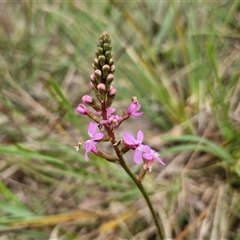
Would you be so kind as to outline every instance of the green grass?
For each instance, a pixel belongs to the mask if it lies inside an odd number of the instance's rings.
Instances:
[[[0,35],[0,154],[1,158],[0,167],[1,176],[0,191],[0,233],[8,239],[44,239],[54,235],[68,239],[82,238],[86,239],[119,238],[154,239],[153,224],[148,217],[144,202],[134,185],[120,168],[92,155],[89,163],[84,160],[84,151],[76,152],[74,146],[87,137],[88,118],[77,116],[74,109],[80,103],[82,95],[90,93],[89,76],[93,71],[91,65],[95,53],[97,40],[103,30],[107,30],[111,36],[116,66],[114,86],[119,90],[113,106],[126,109],[132,96],[137,96],[142,106],[145,118],[135,125],[136,118],[122,126],[122,130],[126,131],[130,129],[135,132],[140,128],[146,133],[145,141],[159,151],[167,166],[163,168],[155,164],[152,173],[147,175],[144,184],[163,223],[166,238],[175,239],[182,235],[184,239],[239,239],[239,215],[236,210],[239,204],[240,172],[239,89],[240,83],[239,32],[238,13],[240,6],[238,1],[207,2],[161,1],[157,2],[143,1],[134,1],[127,3],[114,1],[98,2],[87,2],[69,1],[47,3],[43,2],[24,1],[17,3],[2,3],[4,10],[1,14]],[[102,214],[100,218],[96,217],[67,220],[58,226],[56,221],[48,226],[48,217],[63,214],[67,215],[80,210],[88,210]],[[36,219],[46,220],[45,225],[32,225]],[[110,231],[104,233],[99,230],[105,223]],[[129,160],[129,164],[134,172],[138,169]],[[29,228],[20,223],[29,220]],[[132,212],[130,217],[123,215],[128,211]],[[22,229],[16,229],[16,222]],[[116,219],[115,225],[110,224]]]

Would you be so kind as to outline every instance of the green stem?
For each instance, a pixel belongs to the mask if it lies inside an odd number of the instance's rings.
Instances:
[[[163,232],[161,228],[156,214],[153,208],[153,206],[143,186],[137,179],[135,176],[128,167],[125,162],[123,158],[121,156],[120,163],[120,164],[127,173],[131,178],[134,182],[142,194],[145,200],[152,215],[154,222],[156,226],[157,230],[160,240],[164,240]]]
[[[147,204],[153,218],[155,225],[157,229],[158,235],[160,240],[164,240],[164,237],[163,232],[161,228],[156,214],[153,208],[153,206],[143,186],[140,181],[138,181],[134,174],[131,171],[126,164],[121,152],[119,148],[115,145],[116,141],[115,135],[113,131],[107,126],[106,125],[106,130],[110,138],[113,145],[115,151],[119,159],[120,163],[120,164],[126,172],[131,178],[142,194]],[[105,108],[105,106],[103,103],[102,108],[102,113],[103,119],[107,119]]]

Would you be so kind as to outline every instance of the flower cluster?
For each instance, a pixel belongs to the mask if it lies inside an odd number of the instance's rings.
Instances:
[[[121,163],[123,160],[122,155],[131,149],[134,150],[134,160],[136,164],[140,164],[144,162],[143,168],[150,171],[151,169],[150,165],[154,159],[163,165],[165,165],[159,156],[160,155],[147,145],[143,144],[144,135],[141,130],[138,131],[136,140],[129,132],[124,132],[121,141],[117,141],[115,137],[115,131],[121,124],[129,118],[132,117],[138,118],[144,113],[140,111],[141,106],[136,97],[132,97],[131,102],[127,110],[120,115],[115,114],[116,109],[111,106],[118,91],[113,86],[115,66],[112,51],[111,40],[107,32],[104,31],[101,35],[98,42],[98,47],[96,53],[96,58],[94,58],[92,66],[94,71],[90,76],[90,85],[94,92],[95,96],[85,95],[82,98],[82,103],[77,106],[76,111],[78,114],[87,116],[94,122],[90,122],[88,129],[88,134],[91,138],[84,142],[86,151],[84,159],[89,160],[88,154],[91,152],[107,160]],[[97,142],[107,141],[111,142],[117,155],[117,158],[104,153],[97,148]],[[95,133],[98,128],[103,130],[104,134],[101,132]],[[76,150],[79,150],[80,143]]]

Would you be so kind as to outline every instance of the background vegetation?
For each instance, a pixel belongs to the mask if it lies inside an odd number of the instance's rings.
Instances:
[[[88,119],[76,115],[74,110],[83,95],[91,92],[88,83],[97,40],[103,30],[107,30],[111,36],[116,62],[115,86],[119,90],[114,106],[121,109],[126,109],[132,96],[137,96],[144,110],[144,119],[125,122],[121,129],[135,132],[141,128],[146,134],[146,143],[159,151],[167,166],[163,167],[156,163],[151,174],[146,175],[144,184],[162,221],[166,239],[240,239],[240,103],[240,57],[240,1],[191,1],[132,1],[128,2],[110,1],[103,2],[89,1],[19,1],[0,4],[0,77],[0,194],[0,235],[5,239],[155,239],[155,228],[144,201],[132,182],[120,168],[92,155],[89,163],[84,160],[82,150],[80,154],[73,149],[77,142],[86,138]],[[132,166],[133,171],[137,171],[137,166]],[[129,156],[129,165],[133,162]]]

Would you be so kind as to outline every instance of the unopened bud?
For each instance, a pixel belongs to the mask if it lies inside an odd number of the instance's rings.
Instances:
[[[90,104],[93,103],[93,98],[89,95],[85,95],[82,97],[82,101],[86,104]]]
[[[83,104],[79,104],[77,108],[76,107],[76,112],[82,115],[88,115],[89,113],[87,109]]]
[[[104,43],[103,45],[103,49],[106,51],[110,50],[110,44],[108,43]]]
[[[115,69],[115,65],[112,65],[110,69],[110,72],[113,73],[114,73]]]
[[[110,69],[109,65],[105,64],[102,68],[103,76],[103,78],[106,78],[110,70]]]
[[[93,66],[95,66],[92,68],[97,69],[99,68],[99,62],[97,58],[94,58],[93,62]]]
[[[117,89],[111,86],[110,90],[108,91],[108,95],[111,96],[115,96],[117,93]]]
[[[106,82],[108,85],[112,83],[114,79],[114,75],[110,73],[110,75],[109,73],[106,79]]]
[[[90,80],[91,82],[95,82],[96,80],[95,74],[91,74],[90,76]]]
[[[97,87],[99,91],[101,91],[105,92],[106,88],[105,84],[101,83],[99,83]]]
[[[112,56],[112,54],[110,50],[109,50],[105,52],[105,56],[108,61]]]
[[[101,39],[99,39],[98,44],[98,46],[102,46],[103,44],[103,40]]]
[[[99,65],[102,66],[105,64],[106,60],[105,56],[104,55],[101,55],[98,57]]]
[[[100,77],[102,77],[102,73],[101,70],[98,69],[94,71],[95,76],[98,82],[101,82],[102,78]]]
[[[107,97],[108,95],[106,106],[109,107],[111,106],[115,97],[117,93],[117,92],[116,88],[115,88],[111,86],[109,90],[108,89]]]
[[[98,55],[99,55],[103,54],[104,50],[102,49],[104,48],[98,47],[98,51],[97,49]]]
[[[94,89],[94,86],[92,82],[90,81],[89,83],[91,88]]]
[[[109,65],[113,65],[115,61],[113,60],[115,59],[111,58],[109,60]]]

